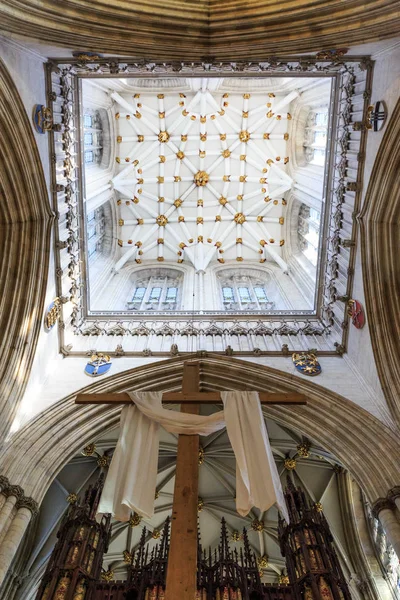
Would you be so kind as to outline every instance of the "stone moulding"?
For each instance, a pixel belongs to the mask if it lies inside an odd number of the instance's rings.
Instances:
[[[78,233],[82,216],[82,184],[78,174],[82,167],[79,157],[79,117],[79,78],[120,76],[127,77],[187,76],[212,75],[249,77],[282,76],[326,76],[334,79],[336,86],[334,118],[331,152],[331,177],[328,183],[328,243],[323,257],[320,276],[321,286],[315,317],[305,321],[303,311],[279,318],[283,329],[275,328],[285,343],[290,342],[286,337],[303,335],[310,338],[310,345],[316,343],[315,335],[324,336],[324,350],[335,353],[337,347],[345,348],[347,337],[346,305],[338,299],[345,294],[351,295],[355,256],[355,225],[346,218],[348,212],[357,212],[360,199],[360,185],[363,161],[364,127],[356,131],[352,124],[362,121],[367,109],[372,65],[368,59],[351,58],[329,53],[314,58],[304,57],[268,58],[261,62],[215,62],[211,61],[163,63],[140,61],[122,58],[108,59],[85,56],[70,60],[50,61],[47,66],[48,97],[55,115],[55,130],[51,134],[51,154],[53,158],[53,191],[54,210],[59,214],[66,211],[67,236],[61,240],[57,226],[55,234],[57,294],[67,296],[71,302],[63,305],[59,328],[60,348],[65,346],[64,328],[69,327],[78,335],[115,335],[116,328],[135,335],[132,323],[135,317],[102,315],[91,316],[86,313],[84,288],[85,277],[81,270],[83,246],[83,237]],[[185,335],[178,324],[180,315],[168,314],[168,322],[177,321],[177,335]],[[266,327],[276,319],[272,316],[266,317],[265,313],[261,320]],[[227,315],[226,321],[242,321],[243,315]],[[66,263],[66,253],[68,257],[68,269],[60,266]],[[251,326],[247,326],[247,334],[251,334]]]

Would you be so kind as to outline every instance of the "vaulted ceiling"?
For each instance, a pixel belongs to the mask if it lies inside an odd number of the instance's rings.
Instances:
[[[319,0],[315,2],[291,0],[285,3],[274,0],[232,0],[221,2],[217,0],[194,0],[183,2],[172,0],[150,0],[133,4],[125,0],[71,0],[67,3],[56,3],[51,0],[3,0],[0,9],[0,19],[3,29],[18,35],[39,39],[44,43],[84,50],[154,58],[196,60],[206,57],[231,60],[257,59],[284,53],[309,52],[370,42],[395,36],[400,32],[400,17],[397,0]]]

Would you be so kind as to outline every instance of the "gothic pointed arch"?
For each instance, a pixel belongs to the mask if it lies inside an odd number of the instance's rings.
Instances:
[[[362,271],[369,327],[375,360],[382,388],[394,418],[400,424],[400,385],[399,381],[400,365],[400,285],[398,259],[398,244],[400,221],[400,99],[395,108],[385,131],[371,175],[362,211],[360,217],[362,262],[364,267]]]
[[[278,392],[298,391],[307,395],[308,403],[306,407],[265,407],[265,415],[301,433],[329,451],[342,464],[350,471],[364,491],[370,503],[383,496],[399,481],[400,469],[396,457],[400,451],[400,444],[397,436],[374,417],[348,400],[316,384],[266,366],[223,356],[210,355],[200,358],[200,381],[202,390],[245,389],[253,386],[259,390]],[[59,471],[82,447],[118,425],[120,408],[107,405],[98,405],[79,407],[74,404],[75,393],[61,400],[46,410],[16,433],[0,455],[0,472],[11,481],[23,487],[25,494],[31,496],[40,503],[49,486]],[[181,385],[184,361],[197,355],[187,355],[146,365],[113,376],[85,387],[84,392],[116,392],[128,389],[177,390]],[[379,446],[371,447],[371,439],[379,439]]]
[[[0,306],[0,317],[2,368],[0,379],[0,391],[2,419],[0,427],[0,439],[5,436],[16,412],[26,384],[28,374],[31,368],[41,325],[47,281],[52,215],[48,201],[48,194],[39,154],[29,120],[16,87],[4,64],[0,59],[0,187],[2,199],[0,205],[0,287],[2,295]]]

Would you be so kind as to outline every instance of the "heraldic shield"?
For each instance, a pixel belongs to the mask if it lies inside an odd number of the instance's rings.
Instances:
[[[304,375],[311,376],[315,376],[320,374],[322,370],[321,366],[318,361],[316,355],[312,350],[308,352],[298,353],[293,353],[292,358],[293,362],[297,370]]]
[[[87,364],[85,368],[85,373],[92,377],[96,377],[102,375],[106,373],[110,370],[112,363],[110,360],[110,356],[103,354],[93,354],[90,360]]]

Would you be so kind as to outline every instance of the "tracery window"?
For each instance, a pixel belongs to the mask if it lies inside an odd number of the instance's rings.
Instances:
[[[181,273],[172,269],[150,269],[152,270],[140,271],[134,278],[134,284],[132,297],[127,303],[128,309],[133,310],[156,310],[160,311],[169,310],[179,310],[181,302],[183,277]]]
[[[89,108],[84,114],[83,120],[84,132],[83,136],[84,146],[84,159],[85,165],[98,164],[101,162],[102,156],[102,128],[101,119],[98,111],[92,111]]]
[[[104,207],[102,206],[87,214],[87,250],[88,258],[95,257],[93,256],[102,251],[105,233],[105,214]]]
[[[319,235],[321,216],[320,212],[314,209],[303,203],[300,207],[298,221],[298,237],[299,247],[301,251],[311,263],[315,266],[317,265],[318,257]]]
[[[273,310],[275,303],[269,300],[267,290],[268,283],[266,274],[265,279],[252,274],[222,272],[219,277],[221,287],[222,305],[225,310]]]
[[[310,111],[307,118],[305,130],[305,139],[304,144],[306,161],[311,164],[320,166],[324,166],[327,140],[328,118],[328,107],[320,107],[320,108]]]

